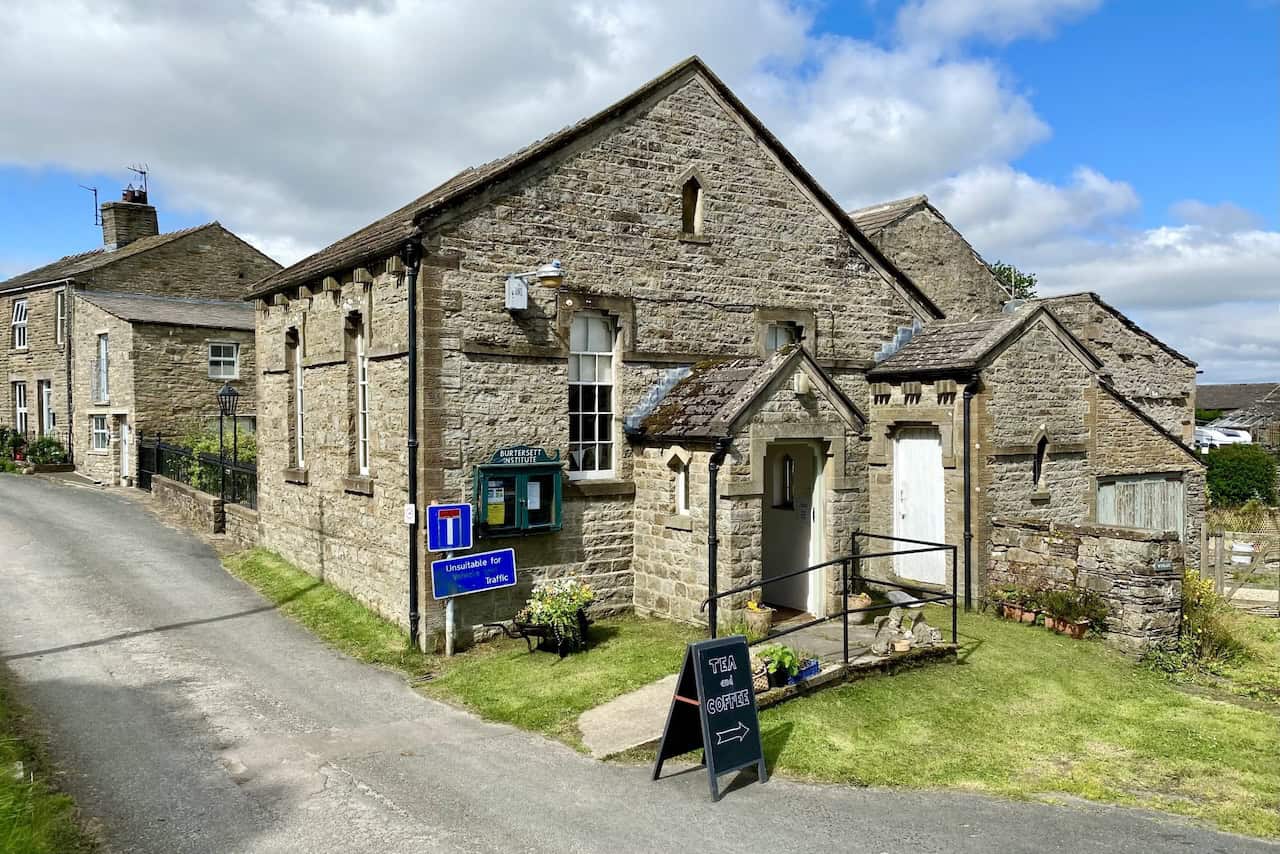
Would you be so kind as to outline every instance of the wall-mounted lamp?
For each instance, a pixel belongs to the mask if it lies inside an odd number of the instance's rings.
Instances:
[[[548,262],[535,270],[509,275],[506,280],[506,291],[505,308],[511,312],[522,312],[528,309],[529,279],[536,279],[539,285],[550,287],[558,287],[564,282],[564,270],[559,259]]]

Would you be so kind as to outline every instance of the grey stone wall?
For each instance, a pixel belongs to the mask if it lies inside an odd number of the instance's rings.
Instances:
[[[121,419],[130,417],[134,409],[133,331],[130,324],[81,299],[75,299],[76,320],[72,327],[73,365],[74,430],[75,460],[78,471],[105,484],[114,485],[120,481],[120,431]],[[93,398],[93,373],[98,351],[98,336],[101,332],[108,335],[108,398],[106,402],[95,402]],[[91,415],[106,415],[111,435],[109,447],[105,449],[92,449],[90,419]]]
[[[76,276],[75,285],[80,288],[169,296],[220,299],[239,299],[253,282],[279,269],[280,265],[217,224],[174,239],[153,249],[123,258],[111,264]]]
[[[224,529],[224,508],[222,500],[218,497],[207,494],[188,485],[155,474],[152,478],[152,495],[155,500],[174,513],[187,525],[198,531],[209,533],[221,533]]]
[[[1053,314],[1102,361],[1113,385],[1171,433],[1189,444],[1194,438],[1194,404],[1196,367],[1174,357],[1149,338],[1129,326],[1088,293],[1050,299],[1045,303]]]
[[[224,532],[228,538],[243,548],[253,548],[259,543],[259,522],[257,510],[238,504],[228,503],[223,505],[224,521]]]
[[[987,265],[962,236],[930,207],[926,206],[871,234],[871,238],[884,253],[913,279],[950,319],[969,320],[973,315],[998,313],[1009,295]]]
[[[997,520],[992,520],[989,579],[993,585],[1020,585],[1034,588],[1065,589],[1076,586],[1096,592],[1105,600],[1110,611],[1104,636],[1108,642],[1137,655],[1151,649],[1176,644],[1180,624],[1183,549],[1174,535],[1105,527],[1064,525],[1036,520]],[[1170,569],[1158,568],[1157,561],[1169,561]]]
[[[136,428],[150,434],[161,433],[168,437],[180,436],[192,431],[203,430],[209,422],[216,421],[218,410],[216,395],[225,380],[209,378],[208,349],[210,342],[239,343],[240,379],[230,382],[240,394],[238,409],[240,415],[254,416],[257,410],[256,389],[257,373],[253,332],[150,324],[132,324],[132,346],[134,395],[133,417]]]
[[[585,577],[604,590],[606,602],[629,603],[634,531],[635,454],[622,438],[621,420],[662,370],[711,356],[755,353],[762,307],[814,317],[808,342],[850,388],[865,388],[860,375],[875,348],[914,316],[910,305],[854,251],[848,238],[699,82],[691,80],[540,168],[538,173],[495,188],[431,227],[421,283],[421,501],[469,499],[474,468],[505,444],[526,443],[567,452],[567,332],[575,310],[603,309],[617,318],[615,409],[616,480],[566,487],[563,532],[478,545],[516,547],[521,580],[568,575]],[[319,281],[287,303],[264,305],[259,315],[258,348],[262,362],[260,504],[266,545],[353,592],[388,616],[404,620],[406,548],[402,523],[405,383],[403,349],[404,286],[381,262],[368,267],[373,284],[359,285],[352,270],[335,276],[338,290],[324,293]],[[345,492],[348,431],[338,414],[349,410],[338,374],[318,364],[304,370],[310,416],[307,484],[288,483],[286,329],[301,328],[309,360],[337,352],[343,304],[349,302],[373,318],[375,347],[402,348],[386,358],[373,383],[380,406],[375,433],[393,465],[380,462],[372,500]],[[561,258],[568,275],[563,290],[532,286],[529,311],[516,316],[503,309],[504,277]],[[705,234],[695,241],[680,237],[681,178],[691,166],[705,179]],[[508,616],[525,589],[471,597],[460,603],[461,619],[471,622]],[[422,602],[431,629],[443,619],[437,602]]]

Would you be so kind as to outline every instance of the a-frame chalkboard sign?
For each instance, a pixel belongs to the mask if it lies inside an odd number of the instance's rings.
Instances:
[[[756,764],[759,782],[767,782],[768,776],[764,760],[747,640],[743,635],[689,643],[674,694],[653,771],[653,779],[658,780],[664,760],[701,748],[709,776],[713,800],[719,801],[718,776]]]

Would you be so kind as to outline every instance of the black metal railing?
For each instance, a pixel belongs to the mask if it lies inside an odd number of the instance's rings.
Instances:
[[[731,596],[738,596],[783,581],[836,566],[841,568],[840,600],[845,607],[836,612],[801,623],[770,631],[763,640],[771,640],[838,619],[842,621],[843,663],[848,666],[850,659],[850,615],[875,612],[884,613],[888,607],[908,607],[917,605],[951,603],[951,643],[956,645],[958,637],[957,546],[856,531],[851,535],[851,549],[849,554],[791,572],[721,591],[711,590],[709,596],[701,602],[700,611],[705,612],[709,604]],[[950,557],[951,579],[950,592],[919,585],[868,577],[862,571],[863,562],[868,560],[942,551]],[[887,606],[883,603],[855,608],[848,608],[848,595],[864,591],[867,586],[881,586],[915,594],[912,598],[900,599]],[[893,549],[885,551],[863,552],[858,547],[858,537],[909,544],[919,548]],[[716,637],[717,627],[713,622],[709,627],[712,638]]]
[[[188,485],[212,495],[221,495],[227,502],[240,504],[257,509],[257,463],[241,461],[208,453],[197,453],[187,447],[166,442],[158,435],[149,438],[139,434],[137,441],[137,486],[150,491],[153,475],[159,475]]]

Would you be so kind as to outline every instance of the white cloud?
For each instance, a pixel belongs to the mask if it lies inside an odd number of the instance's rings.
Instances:
[[[1004,44],[1027,36],[1048,37],[1059,25],[1094,11],[1102,0],[913,0],[900,9],[897,19],[898,32],[904,41],[941,47],[972,38],[980,38],[999,44]]]
[[[1096,229],[1138,209],[1139,199],[1132,187],[1125,182],[1112,180],[1094,170],[1084,167],[1077,168],[1065,184],[1054,184],[1036,179],[1007,165],[977,167],[944,180],[930,190],[931,198],[985,255],[1010,258],[1024,254],[1030,248]]]
[[[1228,233],[1253,229],[1261,226],[1261,219],[1255,214],[1235,204],[1228,202],[1212,204],[1192,199],[1175,202],[1169,211],[1178,223],[1196,225],[1215,232]]]

